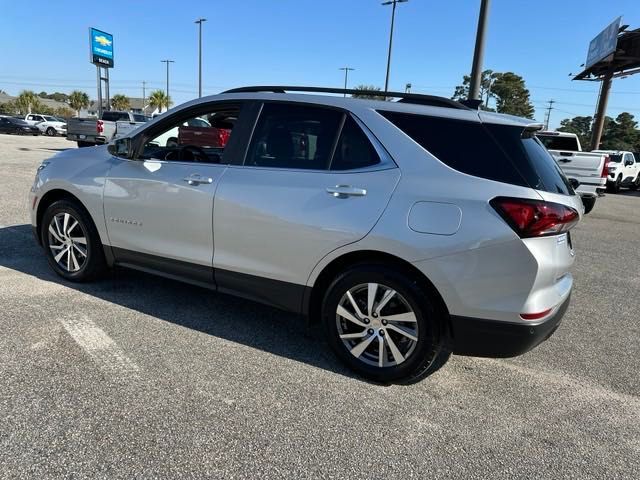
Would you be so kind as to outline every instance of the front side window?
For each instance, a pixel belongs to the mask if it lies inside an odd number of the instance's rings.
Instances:
[[[264,105],[255,129],[245,162],[247,166],[269,167],[293,169],[308,169],[323,170],[328,168],[332,153],[343,116],[343,112],[319,107],[281,103],[268,103]]]
[[[214,108],[190,117],[178,119],[161,129],[159,133],[152,133],[150,138],[145,143],[141,158],[174,161],[212,163],[222,163],[223,152],[229,141],[239,116],[240,106],[229,106]]]

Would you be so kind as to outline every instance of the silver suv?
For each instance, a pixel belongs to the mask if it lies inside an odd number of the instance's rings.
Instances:
[[[247,87],[192,101],[172,110],[106,146],[62,152],[41,164],[31,191],[31,221],[51,267],[67,281],[84,281],[98,277],[106,268],[118,265],[151,272],[299,313],[324,326],[329,344],[347,365],[365,377],[384,382],[415,382],[435,369],[450,354],[498,357],[516,356],[531,349],[554,333],[568,305],[573,279],[569,272],[574,256],[569,230],[583,215],[582,203],[547,151],[533,134],[543,126],[520,118],[478,111],[444,98],[387,92],[398,101],[380,101],[307,94],[311,92],[339,93],[343,90],[294,87]],[[170,130],[176,142],[161,141]]]

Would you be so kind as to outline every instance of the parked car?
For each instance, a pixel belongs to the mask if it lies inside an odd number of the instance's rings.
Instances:
[[[33,114],[29,114],[24,117],[24,120],[29,124],[35,126],[43,133],[49,136],[66,135],[67,131],[67,126],[66,121],[50,115]]]
[[[329,343],[340,359],[361,375],[380,381],[412,382],[432,372],[450,353],[494,357],[517,356],[552,336],[568,306],[573,280],[569,269],[575,259],[570,230],[583,215],[582,201],[535,134],[543,126],[529,120],[471,109],[446,98],[386,92],[379,95],[403,98],[394,102],[283,92],[311,90],[303,87],[251,87],[193,100],[102,148],[65,151],[41,163],[30,194],[31,224],[52,269],[67,281],[90,281],[115,264],[138,269],[297,312],[323,325]],[[156,139],[194,118],[208,118],[211,125],[228,121],[231,135],[224,147],[188,144],[162,147]],[[310,89],[314,91],[343,94],[341,89]]]
[[[18,134],[25,135],[33,135],[35,136],[40,135],[40,131],[37,127],[28,124],[28,123],[21,119],[13,117],[0,117],[0,133]]]
[[[191,144],[199,146],[209,146],[224,147],[231,131],[228,125],[224,125],[225,128],[218,127],[214,127],[206,120],[202,118],[194,118],[188,120],[157,137],[154,142],[161,146],[177,147],[181,144]]]
[[[67,127],[67,139],[76,142],[80,148],[95,145],[105,144],[115,138],[125,135],[136,128],[149,120],[148,116],[128,112],[112,111],[104,111],[100,119],[92,118],[72,118],[68,120]]]
[[[628,151],[606,150],[595,150],[594,153],[600,153],[609,155],[610,162],[608,166],[607,187],[611,192],[618,192],[621,187],[627,187],[636,191],[640,186],[640,164],[633,153]]]
[[[606,153],[590,152],[583,152],[578,136],[572,133],[551,131],[537,132],[536,135],[547,148],[567,177],[575,179],[580,183],[576,191],[581,196],[585,210],[585,214],[590,212],[595,205],[597,197],[606,189],[609,157]]]

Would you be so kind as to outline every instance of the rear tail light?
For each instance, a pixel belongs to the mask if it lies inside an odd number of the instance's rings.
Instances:
[[[552,310],[553,309],[548,309],[541,312],[535,313],[521,313],[520,316],[523,320],[535,320],[540,319],[548,315]]]
[[[503,197],[497,197],[489,201],[491,205],[521,238],[525,238],[555,235],[569,231],[579,220],[579,213],[574,209],[561,204],[539,200]]]
[[[605,158],[604,164],[603,167],[601,174],[601,178],[606,178],[608,175],[609,165],[610,161],[610,157],[607,155]]]
[[[96,129],[98,134],[102,134],[104,131],[104,122],[100,120],[98,120],[96,125]]]

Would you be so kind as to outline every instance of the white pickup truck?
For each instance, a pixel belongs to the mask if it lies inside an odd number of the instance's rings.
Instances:
[[[108,143],[113,139],[124,135],[149,120],[149,117],[139,114],[134,114],[129,112],[113,111],[104,111],[100,119],[92,118],[72,118],[67,121],[67,139],[71,141],[77,142],[79,147],[83,147]]]
[[[67,126],[64,120],[50,115],[36,114],[27,114],[24,119],[29,125],[34,125],[43,133],[49,136],[66,135],[67,131]]]
[[[640,186],[640,164],[632,152],[626,151],[604,150],[595,150],[591,153],[597,153],[609,155],[610,162],[608,167],[607,190],[614,192],[618,192],[621,187],[627,187],[636,191]]]
[[[581,196],[586,214],[592,210],[599,194],[607,188],[607,182],[609,157],[608,153],[583,152],[578,137],[573,133],[550,131],[535,133],[554,158],[564,173],[568,178],[577,180],[579,185],[576,191]]]

